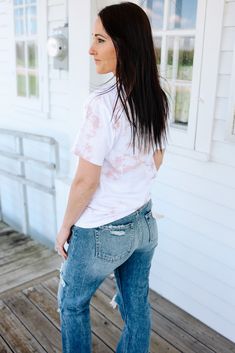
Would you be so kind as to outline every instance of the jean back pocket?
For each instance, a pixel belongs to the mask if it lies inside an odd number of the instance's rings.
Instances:
[[[134,236],[135,232],[134,227],[134,223],[132,222],[126,223],[128,224],[112,225],[112,224],[100,226],[95,229],[96,249],[96,255],[97,257],[107,261],[112,262],[121,260],[126,257],[131,253],[134,243]]]

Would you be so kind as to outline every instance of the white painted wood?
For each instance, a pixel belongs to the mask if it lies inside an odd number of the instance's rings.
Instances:
[[[4,27],[8,25],[6,15],[5,9],[0,15],[0,19],[1,27],[3,26]]]
[[[221,51],[220,57],[220,61],[218,73],[221,74],[231,75],[232,71],[233,53],[232,51]]]
[[[64,0],[48,0],[48,6],[63,5],[64,4]]]
[[[223,30],[222,38],[221,43],[221,51],[229,51],[233,49],[233,47],[235,40],[235,25],[232,26],[234,27],[224,27]]]
[[[158,271],[152,271],[153,274],[155,274],[161,278],[162,276],[166,278],[170,279],[169,284],[172,285],[172,291],[175,287],[183,293],[187,295],[191,299],[195,300],[202,305],[206,307],[213,313],[213,312],[224,318],[225,320],[234,326],[234,313],[235,307],[229,302],[224,300],[224,298],[220,298],[217,294],[217,292],[212,293],[209,286],[205,284],[200,286],[196,283],[194,276],[200,275],[200,273],[198,274],[190,267],[188,272],[184,270],[185,264],[181,261],[177,259],[173,258],[163,250],[159,251],[159,262],[161,259],[161,265],[159,265]],[[232,288],[227,288],[224,285],[224,290],[228,289],[230,292]],[[214,288],[218,288],[218,283],[212,287]],[[175,268],[179,268],[179,272],[174,270]],[[164,293],[164,296],[168,296],[169,294]],[[191,305],[193,308],[193,301],[191,301]],[[186,287],[184,283],[188,283]],[[181,301],[181,303],[184,308],[184,305]]]
[[[88,52],[90,44],[90,38],[91,34],[90,29],[90,22],[91,6],[90,1],[84,2],[74,0],[70,0],[68,4],[69,17],[70,21],[69,34],[69,45],[70,49],[69,64],[69,77],[70,85],[69,98],[70,110],[69,114],[70,118],[70,123],[72,127],[71,135],[71,143],[75,136],[80,126],[82,115],[82,108],[89,93],[90,72],[89,57]],[[71,169],[69,175],[73,175],[75,165],[71,165]],[[83,15],[78,22],[77,15],[78,13],[82,13]]]
[[[228,116],[228,97],[218,97],[217,95],[216,99],[215,110],[215,119],[218,119],[226,121]]]
[[[50,81],[50,92],[55,94],[58,93],[62,94],[63,93],[67,94],[69,90],[69,82],[68,80],[64,80],[60,79],[61,80],[56,80],[51,78]]]
[[[6,14],[7,10],[7,4],[8,6],[7,1],[2,1],[0,4],[0,16]],[[0,19],[1,20],[1,17]],[[1,21],[0,22],[1,24]]]
[[[218,203],[219,201],[216,203],[205,198],[200,197],[192,192],[183,192],[176,187],[161,183],[161,188],[154,188],[157,189],[157,199],[165,200],[184,210],[189,212],[197,216],[202,222],[206,219],[212,222],[218,223],[235,231],[234,209],[230,208],[226,208]]]
[[[234,87],[235,79],[235,43],[234,45],[233,56],[231,64],[232,72],[230,84],[229,99],[229,103],[228,116],[226,128],[225,133],[225,140],[227,140],[233,142],[235,146],[235,91]]]
[[[233,188],[235,187],[235,169],[231,166],[224,164],[226,163],[219,164],[212,160],[206,163],[202,161],[197,160],[178,155],[179,154],[172,154],[166,153],[164,157],[164,161],[158,173],[157,181],[162,180],[163,176],[163,173],[167,173],[169,172],[164,170],[169,167],[188,173],[199,176],[208,180]]]
[[[52,106],[59,108],[61,107],[62,108],[69,110],[69,98],[68,93],[63,93],[65,92],[59,93],[60,92],[52,93],[51,91],[50,103],[52,108]],[[66,117],[65,118],[66,120]]]
[[[161,261],[162,266],[168,266],[179,269],[178,274],[181,274],[189,284],[191,281],[193,285],[205,292],[204,303],[211,307],[213,311],[215,308],[214,304],[219,305],[221,311],[226,319],[234,323],[235,323],[234,313],[232,309],[229,312],[229,308],[235,309],[234,303],[235,287],[234,280],[231,284],[231,277],[228,277],[228,283],[225,282],[224,278],[218,280],[204,271],[203,265],[206,266],[206,261],[202,263],[201,270],[194,264],[190,264],[190,260],[191,254],[195,254],[194,259],[198,265],[198,263],[206,259],[203,257],[197,256],[197,253],[188,247],[182,247],[177,240],[174,240],[164,234],[164,238],[159,246],[162,248],[158,259],[153,259],[153,265],[157,260]],[[213,302],[212,306],[210,301],[207,304],[207,294]],[[230,275],[235,271],[228,268]],[[220,268],[221,264],[218,263],[216,267]],[[179,255],[175,256],[174,250]],[[216,293],[215,295],[214,288],[216,288]],[[185,266],[186,270],[183,270]]]
[[[59,27],[65,26],[64,25],[64,20],[56,20],[56,21],[54,20],[53,22],[49,22],[48,25],[48,35],[52,35],[54,30],[58,28]]]
[[[41,98],[40,105],[41,111],[46,119],[49,115],[49,91],[48,68],[48,58],[46,49],[48,33],[47,27],[46,22],[47,24],[47,2],[47,0],[40,1],[40,6],[38,6],[38,13],[39,19],[41,19],[39,27],[39,64],[40,86],[41,90],[40,92]]]
[[[233,331],[234,333],[234,327],[228,322],[219,315],[215,313],[211,312],[212,311],[203,305],[196,301],[191,297],[179,290],[172,284],[166,282],[163,277],[156,276],[155,287],[157,283],[160,288],[162,287],[166,289],[167,294],[162,296],[168,297],[169,300],[173,301],[172,298],[176,298],[176,301],[179,302],[179,307],[183,308],[192,315],[196,317],[200,320],[204,322],[210,327],[223,334],[224,333],[229,332],[228,338],[234,339]]]
[[[224,6],[224,0],[210,1],[207,2],[207,16],[205,30],[203,53],[203,59],[201,75],[200,97],[198,111],[198,117],[196,137],[195,148],[198,151],[210,153],[211,145],[211,138],[213,126],[214,112],[217,82],[217,75],[219,63],[220,43],[221,39],[223,18]],[[211,15],[213,12],[213,18]]]
[[[66,122],[69,115],[69,109],[63,106],[61,106],[61,107],[56,104],[56,105],[51,104],[50,107],[50,118],[55,120],[56,121],[62,121]],[[71,132],[71,127],[70,130]]]
[[[9,58],[9,54],[8,50],[0,50],[0,61],[1,63],[5,63],[7,62]]]
[[[218,75],[218,80],[217,93],[217,97],[223,98],[227,98],[229,94],[230,81],[231,79],[230,75],[220,74],[222,75]]]
[[[234,1],[232,2],[228,2],[225,7],[224,20],[224,26],[227,27],[234,27],[235,25],[235,3]]]
[[[7,37],[1,38],[0,36],[0,44],[1,52],[4,50],[6,50],[7,52],[8,48],[8,41]],[[7,32],[5,35],[7,36]]]
[[[224,141],[224,135],[226,127],[226,121],[223,119],[215,119],[214,123],[213,136],[213,140],[218,141]]]
[[[160,266],[157,273],[152,271],[150,277],[151,283],[154,279],[154,284],[153,289],[157,290],[162,295],[180,307],[212,328],[216,330],[234,342],[235,340],[234,334],[235,330],[235,326],[221,314],[220,306],[218,304],[217,310],[213,311],[208,304],[210,301],[210,297],[206,295],[204,296],[204,290],[200,290],[195,286],[189,283],[172,268],[174,267]],[[169,283],[166,279],[170,279]],[[184,286],[186,282],[188,286]],[[185,291],[181,289],[185,287]],[[206,304],[202,302],[206,300]]]
[[[8,33],[8,29],[7,25],[5,26],[0,23],[0,38],[3,39],[7,39]]]
[[[189,193],[197,197],[202,200],[207,200],[215,204],[226,207],[235,211],[235,184],[233,189],[220,183],[213,182],[202,177],[196,176],[190,173],[186,173],[178,170],[178,169],[169,167],[163,171],[161,175],[161,179],[159,180],[163,185],[171,187],[171,185],[174,185],[174,189],[180,190],[183,193]]]
[[[211,157],[215,162],[220,163],[234,167],[235,167],[235,160],[234,156],[235,150],[235,144],[227,141],[219,142],[221,141],[214,141],[212,148],[211,155]]]
[[[183,262],[186,262],[190,265],[201,270],[203,270],[204,274],[221,281],[234,288],[234,279],[232,275],[235,269],[235,265],[231,257],[234,252],[234,248],[231,247],[223,241],[218,240],[220,247],[218,247],[212,243],[211,238],[204,235],[204,234],[195,231],[189,227],[185,226],[178,221],[173,220],[169,217],[166,219],[158,222],[158,226],[162,232],[159,235],[159,245],[164,247],[165,241],[167,241],[167,246],[165,246],[165,250],[177,250],[172,256],[181,258]],[[228,263],[227,258],[231,259]],[[173,244],[169,244],[172,240]],[[215,237],[214,241],[218,239]],[[224,271],[225,267],[227,271]]]
[[[167,150],[171,153],[176,155],[176,154],[197,160],[204,161],[208,161],[210,157],[209,154],[209,153],[200,152],[193,150],[186,149],[184,146],[180,146],[170,145],[171,144],[167,145]],[[183,132],[182,133],[183,135]]]
[[[54,6],[48,6],[48,21],[50,22],[57,21],[61,21],[61,20],[65,22],[66,20],[65,8],[64,3],[62,4],[57,4]]]

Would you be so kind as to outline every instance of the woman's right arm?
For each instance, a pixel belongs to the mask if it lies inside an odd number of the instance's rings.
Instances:
[[[160,150],[156,150],[154,154],[153,155],[154,160],[157,171],[160,167],[160,166],[162,163],[165,150],[163,148],[162,152],[162,154]]]

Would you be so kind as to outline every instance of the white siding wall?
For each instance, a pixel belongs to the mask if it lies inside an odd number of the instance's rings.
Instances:
[[[74,127],[70,122],[69,105],[69,75],[68,71],[64,71],[54,70],[52,59],[49,59],[48,66],[48,77],[43,78],[48,79],[49,91],[48,98],[49,102],[48,113],[38,113],[26,108],[24,109],[18,107],[14,101],[12,88],[15,84],[12,72],[12,67],[8,64],[11,57],[12,43],[11,37],[12,25],[12,14],[10,1],[2,0],[0,4],[0,99],[1,103],[0,120],[0,127],[25,131],[53,137],[58,141],[59,145],[60,166],[59,177],[67,176],[70,172],[70,164],[71,160],[68,158]],[[54,222],[53,201],[51,196],[36,190],[32,188],[28,188],[28,196],[30,231],[30,234],[49,244],[54,243],[55,233]],[[19,184],[2,177],[1,180],[1,192],[3,212],[5,219],[14,226],[21,228],[22,222],[22,196]],[[66,9],[64,0],[48,0],[45,11],[47,15],[44,24],[47,28],[48,35],[52,33],[54,28],[64,25],[66,18]],[[27,176],[32,178],[36,181],[41,180],[44,185],[48,185],[50,181],[50,177],[49,173],[42,172],[30,165],[27,171]],[[45,151],[45,146],[33,143],[25,145],[28,154],[36,153],[37,157],[43,160],[48,159],[49,153]],[[9,138],[7,150],[14,151],[14,143],[12,144],[12,139]],[[5,169],[10,168],[12,163],[8,162],[3,158],[1,158],[1,165],[4,161]],[[6,148],[7,144],[3,138],[0,142],[0,147]],[[46,40],[43,47],[41,47],[41,51],[46,51]]]
[[[234,255],[235,249],[235,144],[225,140],[226,122],[228,118],[228,102],[230,82],[232,67],[232,58],[235,39],[235,1],[226,1],[221,46],[220,63],[218,78],[213,137],[212,138],[211,159],[207,162],[191,159],[174,154],[166,153],[164,162],[160,169],[153,192],[155,209],[165,217],[158,220],[159,236],[159,246],[156,251],[151,272],[151,287],[176,304],[231,340],[235,341],[235,259]]]
[[[68,77],[69,79],[68,71],[62,71],[53,69],[53,60],[49,58],[49,80],[50,84],[49,88],[50,94],[50,117],[55,121],[65,121],[68,119],[69,111],[69,98]],[[57,27],[63,26],[66,20],[66,9],[64,0],[48,0],[48,33],[50,36]]]

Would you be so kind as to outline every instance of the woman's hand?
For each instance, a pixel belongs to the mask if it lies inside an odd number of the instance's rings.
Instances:
[[[62,227],[57,235],[55,245],[55,249],[58,253],[60,255],[66,260],[68,256],[66,250],[65,251],[64,246],[67,240],[68,243],[71,235],[71,229],[65,228]]]

